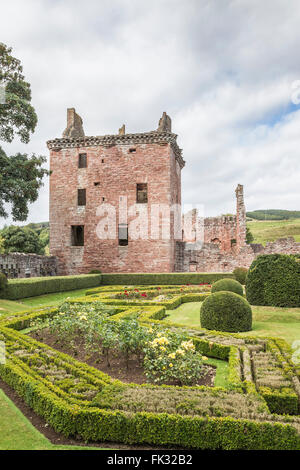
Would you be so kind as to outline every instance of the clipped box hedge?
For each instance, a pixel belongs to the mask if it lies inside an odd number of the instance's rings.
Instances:
[[[176,445],[186,448],[205,449],[300,450],[300,438],[291,417],[279,417],[266,414],[268,410],[263,400],[261,404],[264,415],[251,418],[235,418],[228,416],[194,416],[147,411],[128,413],[118,409],[100,406],[79,396],[75,397],[34,370],[34,357],[31,365],[15,352],[27,350],[36,353],[37,349],[58,367],[66,370],[75,377],[102,390],[104,388],[112,392],[107,396],[113,398],[115,391],[112,385],[112,379],[105,374],[63,353],[15,331],[16,325],[13,320],[8,320],[6,325],[0,329],[0,333],[5,336],[11,359],[4,365],[0,366],[0,374],[3,380],[16,390],[28,405],[58,432],[66,436],[78,436],[87,441],[105,441],[122,442],[127,444]],[[240,373],[241,363],[238,347],[214,343],[229,357],[230,375],[230,388],[242,393],[243,381]],[[220,388],[211,389],[213,401],[214,394],[227,391]],[[45,313],[41,311],[30,315],[38,316]],[[201,343],[204,341],[200,339],[195,341]],[[257,393],[254,388],[250,393]],[[190,387],[182,387],[183,390]],[[277,418],[282,419],[278,423]]]
[[[210,284],[220,279],[227,278],[234,278],[233,273],[102,273],[102,284],[105,285],[172,285],[195,284],[207,283]]]
[[[40,277],[32,278],[10,279],[5,289],[0,292],[0,298],[15,300],[28,297],[33,297],[45,294],[59,292],[88,288],[98,286],[101,284],[101,274],[88,274],[86,275],[64,276]]]

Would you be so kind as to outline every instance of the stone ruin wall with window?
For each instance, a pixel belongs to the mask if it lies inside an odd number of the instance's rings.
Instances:
[[[29,277],[52,276],[57,274],[57,261],[56,257],[52,256],[45,256],[33,254],[13,253],[8,254],[0,254],[0,272],[4,273],[8,278],[22,278]]]
[[[67,127],[62,137],[47,142],[50,153],[50,254],[58,259],[58,274],[88,273],[91,269],[99,269],[103,272],[211,272],[230,272],[238,266],[248,267],[258,254],[279,252],[284,253],[300,253],[300,244],[291,239],[278,240],[266,246],[246,244],[246,216],[242,184],[236,188],[237,215],[198,219],[197,213],[192,214],[196,223],[203,223],[204,243],[200,246],[183,234],[175,237],[172,221],[169,240],[161,236],[164,226],[163,218],[159,220],[160,239],[151,238],[151,214],[147,208],[154,204],[164,204],[169,207],[181,203],[181,171],[185,163],[176,141],[177,135],[171,132],[171,118],[164,112],[161,118],[157,130],[143,133],[126,134],[124,124],[119,130],[118,134],[87,137],[84,132],[82,120],[73,107],[67,110]],[[119,215],[119,208],[127,197],[127,208],[136,203],[140,213],[146,210],[143,225],[149,229],[147,238],[133,239],[128,232],[128,224],[137,217],[135,212],[123,220]],[[101,211],[106,203],[116,208],[116,221],[113,238],[100,239],[97,235],[97,224],[104,215]]]
[[[200,226],[199,232],[203,234],[203,243],[196,243],[190,240],[184,240],[181,242],[177,242],[176,265],[176,271],[181,272],[231,272],[237,267],[244,267],[248,268],[256,257],[261,254],[271,254],[275,253],[292,254],[300,254],[300,243],[295,242],[293,237],[279,239],[273,242],[267,243],[265,247],[260,244],[246,244],[246,214],[244,201],[243,186],[239,184],[236,189],[236,216],[225,216],[200,219],[195,212],[194,217]]]

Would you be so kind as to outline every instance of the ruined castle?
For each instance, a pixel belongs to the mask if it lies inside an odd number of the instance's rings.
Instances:
[[[73,107],[67,110],[67,125],[62,137],[47,142],[50,153],[50,254],[57,257],[59,274],[86,273],[97,268],[104,272],[164,272],[207,271],[224,272],[231,271],[238,266],[248,267],[259,253],[277,252],[300,253],[300,245],[291,238],[280,240],[266,246],[246,244],[246,217],[242,184],[236,187],[237,215],[209,218],[200,218],[196,210],[190,214],[195,227],[199,227],[203,234],[201,243],[188,237],[183,229],[176,229],[176,208],[181,207],[181,171],[185,165],[181,150],[176,143],[177,135],[172,132],[170,117],[164,112],[159,122],[157,130],[143,133],[126,134],[124,124],[116,135],[85,136],[82,120]],[[99,236],[99,221],[106,214],[110,232]],[[165,223],[164,214],[158,213],[155,220],[152,215],[159,206],[169,210],[169,224]],[[138,214],[140,223],[138,235],[132,236],[130,230]],[[135,209],[124,212],[119,209],[123,207]]]

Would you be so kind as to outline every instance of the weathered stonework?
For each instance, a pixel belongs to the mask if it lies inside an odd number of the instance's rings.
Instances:
[[[50,254],[57,257],[59,274],[86,273],[93,269],[99,269],[104,272],[178,272],[192,271],[207,272],[211,271],[228,272],[239,266],[248,267],[259,253],[300,253],[300,244],[291,239],[281,239],[266,245],[246,245],[246,214],[242,184],[236,187],[236,215],[200,219],[194,209],[190,214],[194,225],[190,233],[184,233],[183,229],[186,215],[182,217],[183,226],[176,235],[174,229],[175,222],[173,217],[167,228],[169,237],[161,236],[167,225],[162,216],[157,223],[160,234],[158,239],[150,235],[153,222],[149,208],[156,204],[163,205],[170,211],[172,206],[181,205],[181,171],[185,163],[176,141],[177,135],[172,133],[171,118],[164,112],[155,131],[142,133],[126,134],[124,124],[116,135],[85,136],[80,116],[71,107],[67,115],[67,127],[62,137],[47,142],[50,153]],[[116,218],[113,237],[99,238],[97,230],[99,221],[104,215],[103,211],[107,204],[115,208]],[[141,230],[149,228],[147,236],[134,238],[129,234],[124,244],[126,227],[139,216]],[[136,203],[136,211],[125,218],[119,211],[125,200],[128,208]],[[198,229],[203,235],[201,244],[195,242]],[[75,243],[73,229],[83,243]],[[138,201],[138,192],[147,199]]]
[[[176,203],[181,204],[181,170],[184,165],[181,151],[176,142],[176,134],[170,133],[170,118],[164,115],[159,131],[134,134],[124,134],[125,127],[116,135],[54,139],[47,143],[50,150],[50,253],[58,258],[59,274],[85,273],[97,268],[105,272],[172,272],[175,268],[175,257],[176,243],[171,232],[169,239],[129,239],[128,246],[120,246],[118,238],[112,239],[100,239],[97,235],[97,226],[100,220],[101,205],[109,204],[116,209],[116,221],[115,236],[119,225],[125,221],[119,219],[119,206],[126,198],[128,208],[137,202],[137,184],[147,184],[148,200],[146,204],[137,204],[137,209],[140,213],[152,204],[164,204],[169,207]],[[84,246],[73,246],[71,238],[71,226],[84,226]],[[86,206],[77,206],[77,189],[86,189]],[[80,154],[86,154],[87,168],[78,168],[78,159]],[[145,224],[151,225],[150,212],[146,217]],[[135,214],[128,217],[127,224],[136,218]]]
[[[244,202],[243,185],[238,185],[236,189],[237,212],[236,216],[225,216],[210,218],[198,219],[198,226],[203,224],[203,243],[198,246],[187,239],[183,238],[183,242],[177,242],[176,259],[176,271],[181,272],[231,272],[237,267],[244,267],[248,268],[256,257],[260,254],[285,253],[288,254],[300,254],[300,243],[296,243],[293,237],[279,239],[274,242],[267,243],[265,247],[260,244],[246,244],[246,214]],[[193,217],[193,222],[196,223],[198,213],[194,212]]]
[[[33,254],[13,253],[8,254],[0,254],[0,272],[4,273],[9,278],[39,277],[42,276],[52,276],[57,274],[57,258],[53,256],[44,256]]]

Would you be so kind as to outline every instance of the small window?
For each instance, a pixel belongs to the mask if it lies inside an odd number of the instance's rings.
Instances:
[[[128,244],[128,225],[126,224],[119,224],[118,229],[118,233],[119,245],[122,246],[127,246]]]
[[[86,168],[87,166],[87,154],[79,154],[78,167],[81,168]]]
[[[100,182],[94,182],[94,186],[100,186]]]
[[[237,241],[236,243],[236,239],[231,239],[231,247],[236,245]]]
[[[135,153],[136,152],[136,148],[130,148],[129,151],[129,153]]]
[[[141,184],[137,184],[137,203],[147,203],[148,201],[148,196],[147,183],[139,183]]]
[[[104,159],[102,159],[101,162],[104,163]]]
[[[78,206],[85,206],[86,204],[86,189],[78,189]]]
[[[75,226],[71,226],[71,245],[74,246],[84,246],[84,226],[82,225],[77,225]]]

